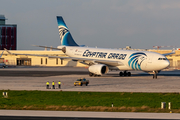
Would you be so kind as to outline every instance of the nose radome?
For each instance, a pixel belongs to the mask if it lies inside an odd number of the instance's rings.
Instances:
[[[170,64],[171,63],[167,60],[165,61],[163,61],[162,64],[164,68],[168,67]]]

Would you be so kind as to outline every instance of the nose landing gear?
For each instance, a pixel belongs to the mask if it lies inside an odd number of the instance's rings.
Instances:
[[[155,74],[157,73],[153,74],[153,79],[157,79],[157,74]]]
[[[161,72],[159,71],[153,71],[153,79],[157,79],[157,73]]]

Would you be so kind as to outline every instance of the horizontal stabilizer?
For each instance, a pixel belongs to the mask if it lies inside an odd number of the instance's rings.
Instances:
[[[52,47],[42,46],[36,45],[32,45],[32,46],[45,48],[48,49],[46,48],[58,50],[63,50],[61,49]]]

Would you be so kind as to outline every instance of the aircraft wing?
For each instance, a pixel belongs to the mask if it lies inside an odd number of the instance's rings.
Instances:
[[[91,64],[99,63],[100,64],[105,64],[109,66],[121,66],[125,65],[121,62],[114,61],[104,60],[98,60],[94,59],[82,58],[70,57],[56,56],[47,56],[50,58],[57,58],[69,60],[75,61],[79,61],[80,63],[88,65]]]
[[[161,55],[167,56],[168,55],[175,54],[175,49],[173,49],[171,53],[166,53]]]
[[[82,58],[76,58],[70,57],[66,59],[72,59],[74,61],[79,61],[80,63],[87,64],[85,63],[93,64],[97,63],[101,64],[105,64],[109,66],[121,66],[125,65],[121,62],[106,60],[98,60],[94,59]]]
[[[20,55],[33,56],[44,57],[53,58],[66,59],[67,60],[78,61],[83,64],[88,64],[86,65],[98,63],[101,64],[105,64],[109,66],[121,66],[125,65],[121,62],[114,61],[104,60],[98,60],[94,59],[82,58],[71,57],[65,56],[54,56],[46,55],[32,54],[25,54],[13,53],[9,52],[6,48],[5,51],[8,52],[8,54],[15,55]],[[60,55],[59,53],[58,55]]]

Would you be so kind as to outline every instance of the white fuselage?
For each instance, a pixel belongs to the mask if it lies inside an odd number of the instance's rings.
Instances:
[[[86,60],[86,59],[90,59],[95,61],[100,60],[117,62],[122,64],[115,66],[110,66],[111,68],[115,67],[119,69],[120,70],[133,70],[152,71],[159,71],[169,66],[169,62],[165,56],[161,54],[153,52],[145,51],[124,50],[112,49],[93,48],[86,47],[69,46],[65,46],[66,48],[66,52],[64,53],[70,57],[80,58]],[[64,46],[58,46],[58,48],[62,48]]]

